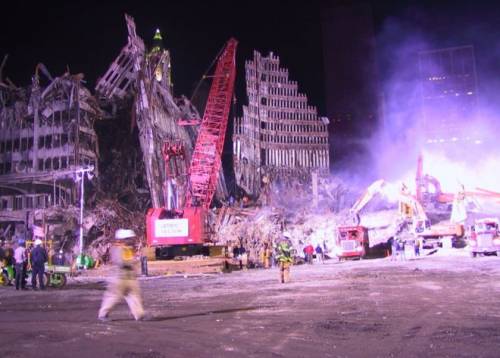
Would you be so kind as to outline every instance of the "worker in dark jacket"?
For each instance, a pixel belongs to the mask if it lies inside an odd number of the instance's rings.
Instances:
[[[48,260],[48,256],[46,250],[42,246],[42,242],[40,239],[36,239],[34,243],[35,247],[31,252],[32,279],[32,286],[35,291],[37,288],[37,276],[38,278],[38,282],[41,290],[45,290],[43,279],[45,268],[45,264]]]

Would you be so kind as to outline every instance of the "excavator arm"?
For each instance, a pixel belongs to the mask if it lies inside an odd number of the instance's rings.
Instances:
[[[348,217],[344,220],[345,224],[356,226],[360,225],[360,219],[359,214],[362,209],[371,201],[376,194],[381,193],[386,183],[383,179],[379,179],[371,184],[365,191],[361,197],[354,203],[349,212]]]

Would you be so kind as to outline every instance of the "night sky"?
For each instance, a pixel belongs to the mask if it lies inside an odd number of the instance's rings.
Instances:
[[[135,18],[139,35],[149,42],[158,26],[164,35],[165,46],[171,50],[175,95],[184,94],[189,97],[207,67],[230,36],[236,37],[240,43],[238,50],[238,89],[239,105],[245,103],[243,67],[244,60],[251,58],[253,48],[266,53],[271,50],[280,56],[282,64],[290,69],[290,78],[298,81],[300,90],[308,94],[311,104],[318,106],[321,114],[325,112],[320,14],[322,1],[260,1],[217,1],[215,5],[205,1],[123,1],[117,2],[79,1],[11,2],[10,9],[3,8],[0,24],[0,56],[9,53],[9,59],[3,74],[19,86],[28,84],[37,62],[43,62],[54,77],[62,74],[68,65],[72,73],[84,72],[91,88],[126,43],[126,27],[123,14],[127,13]],[[393,38],[387,35],[387,23],[396,20],[403,30],[424,33],[436,48],[475,43],[478,55],[478,63],[489,70],[496,68],[500,51],[499,40],[500,9],[489,1],[372,1],[376,34],[383,37],[377,40],[382,80],[390,66],[391,46],[405,33],[396,33]]]

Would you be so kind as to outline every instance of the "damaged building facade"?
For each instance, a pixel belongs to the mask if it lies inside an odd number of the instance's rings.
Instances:
[[[4,82],[0,83],[0,224],[4,235],[21,233],[38,219],[37,214],[41,209],[57,206],[67,206],[78,201],[78,186],[74,181],[76,169],[86,166],[94,166],[97,175],[98,153],[97,139],[93,124],[102,114],[95,99],[82,83],[83,75],[72,75],[67,73],[60,77],[52,78],[43,65],[39,64],[36,69],[31,86],[22,88]],[[46,74],[47,82],[45,86],[41,85],[39,74],[40,69]]]
[[[288,70],[280,67],[280,59],[271,52],[266,58],[254,50],[254,58],[245,64],[246,85],[248,105],[243,107],[243,117],[235,119],[233,138],[234,165],[237,184],[249,194],[259,195],[263,181],[285,181],[301,177],[310,178],[310,173],[316,172],[320,175],[327,175],[329,171],[329,151],[328,118],[318,116],[316,107],[309,105],[307,96],[299,92],[297,82],[290,80]]]
[[[137,124],[139,140],[143,158],[147,183],[151,198],[151,208],[168,207],[173,208],[182,207],[186,189],[188,170],[196,138],[200,116],[197,110],[186,97],[174,97],[171,76],[171,60],[169,51],[164,48],[160,31],[156,31],[151,50],[147,49],[142,38],[137,35],[135,22],[132,17],[125,15],[128,32],[128,41],[119,55],[96,85],[96,91],[100,101],[118,104],[127,98],[132,98],[132,119]],[[219,198],[228,195],[222,170],[218,182],[217,191]],[[171,155],[175,148],[180,148],[176,156]]]

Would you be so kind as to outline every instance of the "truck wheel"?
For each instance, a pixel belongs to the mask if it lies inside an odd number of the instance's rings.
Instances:
[[[50,277],[50,285],[55,288],[61,288],[65,286],[67,281],[66,276],[64,273],[52,273]]]

